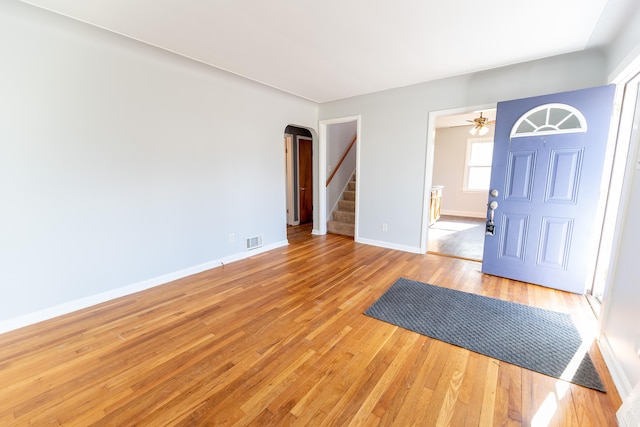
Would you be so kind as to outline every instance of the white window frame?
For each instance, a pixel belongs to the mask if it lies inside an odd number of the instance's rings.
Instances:
[[[468,185],[469,172],[472,167],[486,167],[491,168],[491,164],[487,165],[474,165],[470,164],[471,160],[472,145],[476,143],[485,143],[489,142],[494,143],[494,139],[493,136],[485,137],[481,137],[467,138],[465,159],[463,181],[463,186],[462,191],[466,193],[485,193],[489,191],[489,188],[483,189],[470,189]]]
[[[560,103],[551,103],[536,107],[528,111],[519,118],[513,126],[510,134],[510,138],[523,137],[537,135],[545,135],[587,132],[587,123],[585,117],[579,110],[572,106]],[[546,111],[546,120],[544,124],[534,124],[529,118],[540,111]],[[552,109],[561,110],[565,112],[565,116],[558,122],[554,122],[550,114]],[[563,128],[564,122],[573,116],[579,121],[579,127],[575,128]],[[517,130],[523,122],[526,122],[535,130],[526,132]]]

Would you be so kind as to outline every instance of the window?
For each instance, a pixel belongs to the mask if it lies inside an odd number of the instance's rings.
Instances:
[[[463,187],[463,191],[473,191],[484,192],[489,191],[491,170],[493,147],[494,143],[492,138],[469,138],[467,142]]]
[[[554,103],[540,106],[529,111],[519,118],[514,125],[511,131],[511,138],[536,135],[565,133],[586,132],[587,128],[586,120],[580,111],[570,105]]]

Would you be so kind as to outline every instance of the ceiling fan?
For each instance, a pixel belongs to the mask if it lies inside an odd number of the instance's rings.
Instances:
[[[466,120],[469,122],[474,124],[470,131],[469,131],[471,135],[477,135],[482,136],[486,134],[489,130],[488,125],[489,123],[493,123],[494,121],[489,122],[488,118],[484,117],[482,112],[480,112],[480,117],[476,118],[472,120]]]

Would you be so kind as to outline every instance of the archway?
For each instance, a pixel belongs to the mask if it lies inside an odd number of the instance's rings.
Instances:
[[[310,229],[314,223],[314,209],[316,196],[317,180],[314,166],[316,162],[313,155],[315,142],[314,132],[310,129],[293,125],[287,125],[284,131],[285,174],[286,190],[286,216],[287,232],[289,228],[303,225]]]

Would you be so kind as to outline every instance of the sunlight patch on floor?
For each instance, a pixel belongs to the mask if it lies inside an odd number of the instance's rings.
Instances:
[[[446,230],[455,232],[456,231],[463,231],[472,228],[477,227],[477,224],[473,224],[458,222],[441,221],[437,221],[437,222],[429,228],[432,230]]]
[[[558,407],[555,394],[552,392],[547,395],[547,396],[539,409],[534,416],[531,421],[531,427],[545,427],[549,426],[552,418],[556,411]]]
[[[456,233],[459,231],[452,230],[434,229],[430,229],[429,234],[432,239],[440,238],[448,236]]]
[[[567,367],[560,376],[561,380],[557,381],[555,385],[556,391],[549,393],[532,419],[531,424],[532,427],[545,427],[549,426],[554,415],[558,407],[558,402],[562,400],[567,394],[571,386],[569,382],[572,379],[586,354],[590,346],[589,340],[584,340],[582,344],[576,352],[572,359],[569,363]]]

